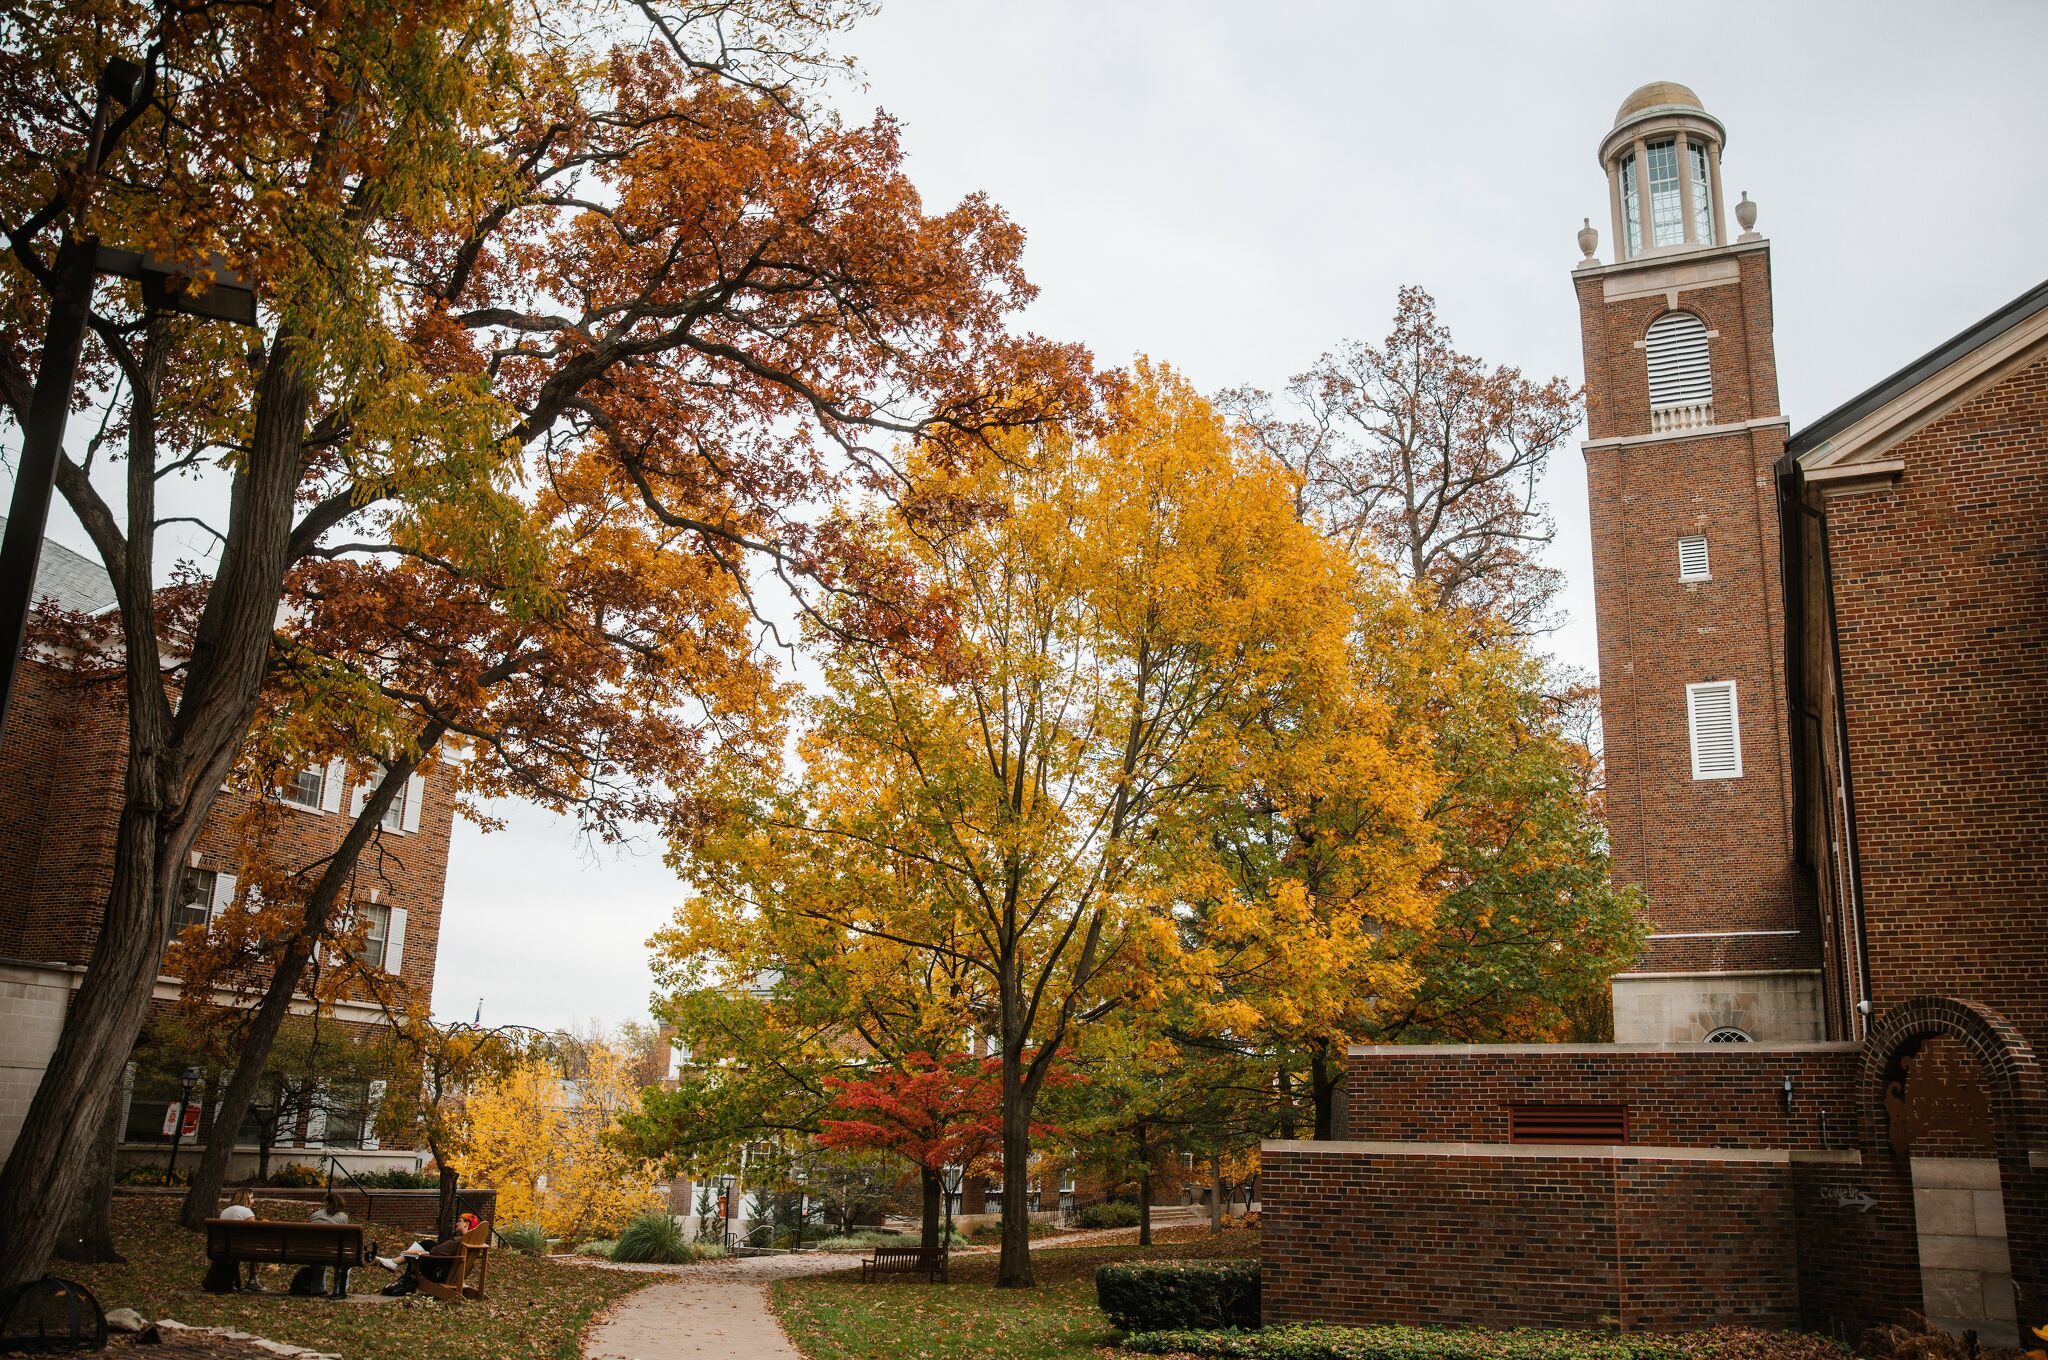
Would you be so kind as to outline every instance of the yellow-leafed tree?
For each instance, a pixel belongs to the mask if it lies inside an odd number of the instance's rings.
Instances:
[[[631,1078],[630,1057],[606,1046],[592,1050],[584,1078],[568,1082],[546,1058],[528,1057],[472,1094],[467,1103],[469,1153],[463,1162],[467,1181],[496,1189],[501,1222],[537,1221],[548,1235],[574,1241],[615,1235],[635,1213],[661,1206],[656,1165],[619,1148],[611,1136],[620,1113],[637,1105],[638,1091]]]

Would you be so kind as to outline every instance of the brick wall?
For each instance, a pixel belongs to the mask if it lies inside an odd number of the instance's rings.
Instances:
[[[1620,1103],[1629,1109],[1630,1143],[1651,1147],[1813,1149],[1854,1147],[1857,1137],[1858,1106],[1855,1091],[1861,1048],[1850,1044],[1805,1045],[1703,1044],[1695,1047],[1633,1050],[1625,1046],[1574,1045],[1461,1048],[1373,1048],[1354,1052],[1346,1088],[1351,1140],[1507,1143],[1509,1106],[1515,1102]],[[1785,1105],[1784,1081],[1793,1082],[1792,1107]]]
[[[112,843],[121,801],[127,730],[118,688],[102,684],[82,685],[57,671],[31,663],[21,669],[4,743],[0,747],[0,957],[81,965],[89,958],[112,872]],[[367,902],[374,888],[381,903],[407,910],[402,977],[411,988],[431,990],[453,815],[448,779],[443,775],[426,780],[418,833],[383,832],[361,860],[354,897]],[[313,865],[331,853],[346,832],[347,795],[340,814],[324,814],[280,803],[261,808],[269,827],[266,853],[286,869]],[[257,805],[249,795],[230,791],[219,795],[196,846],[200,868],[244,876],[247,825]]]
[[[1982,1002],[2011,1021],[2038,1053],[2048,1047],[2048,784],[2048,359],[2011,375],[1896,446],[1906,468],[1896,484],[1825,502],[1875,1005],[1881,1009],[1919,995],[1954,994]]]
[[[1556,1326],[1678,1330],[1728,1323],[1789,1327],[1799,1319],[1792,1170],[1786,1163],[1617,1159],[1605,1156],[1448,1155],[1347,1152],[1343,1144],[1274,1144],[1262,1153],[1262,1298],[1267,1323],[1320,1320],[1348,1324]]]
[[[1707,436],[1652,439],[1643,337],[1651,322],[1671,308],[1671,291],[1607,299],[1610,283],[1623,292],[1646,290],[1662,266],[1578,276],[1591,445],[1586,452],[1600,659],[1608,819],[1617,881],[1644,885],[1654,930],[1665,935],[1720,931],[1797,931],[1796,935],[1750,938],[1733,953],[1694,941],[1653,939],[1636,970],[1650,973],[1718,968],[1818,966],[1820,942],[1793,862],[1790,781],[1782,699],[1782,617],[1773,464],[1784,448],[1781,424],[1743,425],[1779,416],[1767,251],[1739,247],[1713,262],[1728,278],[1676,292],[1676,306],[1698,315],[1708,327],[1716,425],[1738,427]],[[1692,778],[1686,685],[1719,679],[1736,681],[1743,774],[1734,780]],[[1699,533],[1708,538],[1711,580],[1689,583],[1678,580],[1677,539]]]

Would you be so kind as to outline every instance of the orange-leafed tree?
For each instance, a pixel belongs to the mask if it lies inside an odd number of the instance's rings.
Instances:
[[[59,262],[66,241],[148,251],[205,281],[228,267],[257,289],[257,330],[163,315],[127,284],[90,290],[86,390],[103,394],[99,435],[57,464],[57,487],[105,562],[117,596],[127,755],[111,886],[90,963],[0,1182],[0,1287],[39,1275],[149,1002],[182,869],[294,643],[278,646],[280,605],[336,561],[489,582],[507,619],[546,618],[553,604],[545,551],[533,545],[532,489],[593,458],[657,521],[744,589],[751,563],[845,603],[838,625],[915,643],[945,617],[886,589],[901,575],[826,510],[854,492],[921,505],[906,483],[907,452],[938,468],[973,462],[991,431],[1046,422],[1081,402],[1086,356],[1008,328],[1032,292],[1021,271],[1022,232],[982,197],[930,213],[905,175],[893,122],[843,123],[818,109],[801,81],[859,5],[823,0],[650,0],[568,25],[502,0],[291,7],[31,0],[8,11],[0,103],[0,412],[25,423],[53,306],[80,293]],[[143,68],[135,98],[103,125],[104,172],[78,173],[96,125],[90,91],[104,61],[125,52]],[[175,618],[160,605],[173,517],[205,548]],[[171,516],[158,503],[164,480],[197,471],[225,490],[211,511]],[[374,614],[339,631],[406,637],[405,591],[358,591]],[[372,758],[430,760],[441,736],[430,715]]]
[[[920,1174],[923,1245],[927,1250],[938,1247],[941,1228],[939,1208],[945,1169],[987,1163],[999,1154],[1002,1128],[1000,1064],[955,1053],[941,1059],[915,1052],[898,1064],[860,1078],[826,1077],[836,1117],[821,1120],[818,1141],[824,1146],[848,1150],[882,1152],[908,1161]]]

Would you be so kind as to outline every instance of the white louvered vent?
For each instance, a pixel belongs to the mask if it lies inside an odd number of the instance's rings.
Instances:
[[[1705,423],[1711,423],[1712,390],[1707,328],[1697,316],[1686,312],[1670,312],[1658,318],[1649,328],[1645,343],[1650,403],[1653,412],[1675,408],[1704,409]]]
[[[1742,775],[1736,684],[1732,680],[1687,685],[1693,776],[1695,780],[1738,778]]]
[[[1686,582],[1710,580],[1708,540],[1703,536],[1689,536],[1678,539],[1679,579]]]

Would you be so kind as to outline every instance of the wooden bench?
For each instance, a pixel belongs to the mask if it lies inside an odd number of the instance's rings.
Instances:
[[[317,1266],[331,1268],[334,1273],[330,1297],[340,1298],[346,1294],[346,1271],[365,1264],[369,1258],[362,1225],[355,1224],[251,1219],[209,1219],[206,1223],[206,1254],[209,1261]]]
[[[872,1255],[861,1262],[862,1281],[877,1280],[884,1274],[923,1274],[927,1278],[945,1282],[948,1276],[948,1248],[901,1247],[879,1247],[872,1248]]]
[[[415,1271],[418,1292],[445,1301],[460,1301],[466,1298],[480,1300],[486,1297],[484,1289],[490,1243],[491,1225],[480,1222],[461,1238],[462,1250],[450,1256],[416,1258]],[[429,1260],[450,1262],[445,1278],[439,1281],[431,1280],[422,1266]],[[474,1283],[469,1283],[472,1264],[474,1268]]]

